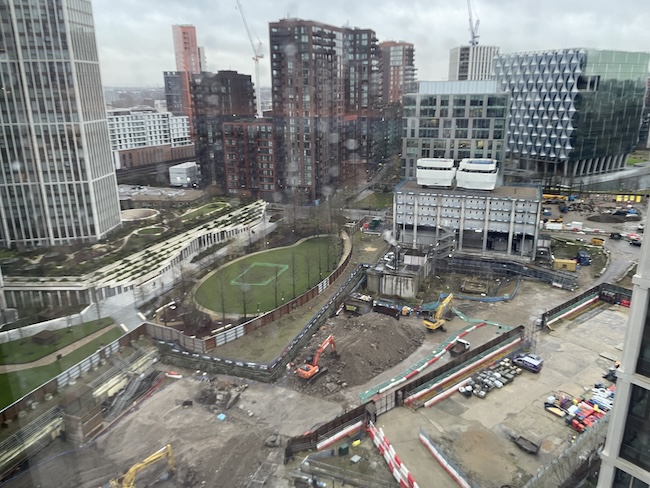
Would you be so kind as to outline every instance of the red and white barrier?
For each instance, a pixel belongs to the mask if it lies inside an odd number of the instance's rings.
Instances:
[[[341,431],[332,436],[317,443],[317,450],[323,449],[343,438],[358,430],[362,427],[363,423],[361,420],[347,427]]]
[[[399,483],[401,488],[419,488],[419,486],[411,474],[396,453],[395,450],[386,437],[382,429],[378,429],[370,420],[367,426],[367,430],[373,442],[385,460],[389,469],[398,483]]]
[[[457,339],[462,338],[474,330],[485,325],[487,322],[480,322],[458,334],[455,339],[451,341],[447,346],[436,353],[433,357],[423,364],[400,379],[392,379],[390,383],[379,390],[378,393],[381,394],[396,387],[397,386],[411,379],[433,364],[443,356],[455,343]]]
[[[599,300],[599,296],[597,294],[595,297],[583,303],[576,307],[571,309],[564,313],[548,321],[546,325],[550,325],[555,322],[564,318],[569,315],[570,315],[591,304]]]
[[[447,461],[439,452],[435,447],[423,433],[420,433],[419,438],[422,443],[438,462],[442,467],[456,482],[460,487],[465,488],[472,488],[471,486],[456,469],[456,468],[449,464]]]
[[[447,377],[435,383],[426,389],[418,392],[408,397],[404,401],[407,405],[424,396],[443,385],[447,384],[460,377],[480,365],[490,361],[491,360],[516,344],[520,343],[522,339],[518,338],[508,344],[501,347],[483,358],[480,361],[474,362],[464,367]],[[436,397],[439,401],[447,396],[451,395],[456,389],[451,388]],[[435,402],[425,406],[430,406],[437,402]],[[459,384],[458,386],[463,386]]]

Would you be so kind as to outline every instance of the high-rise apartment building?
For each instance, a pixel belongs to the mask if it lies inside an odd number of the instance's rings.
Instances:
[[[642,247],[636,273],[633,279],[633,292],[627,328],[619,367],[617,371],[616,398],[613,409],[609,412],[610,420],[605,446],[601,454],[602,461],[597,488],[648,488],[650,484],[650,299],[650,247],[646,241]]]
[[[382,76],[382,101],[384,105],[401,103],[403,95],[407,93],[413,93],[417,91],[416,76],[416,69],[414,63],[414,54],[415,50],[413,44],[401,41],[387,41],[379,44],[382,58],[381,66]]]
[[[370,29],[342,28],[311,21],[292,18],[270,23],[270,35],[272,82],[272,112],[280,138],[280,160],[285,163],[281,171],[282,185],[287,191],[287,196],[313,202],[323,194],[326,187],[359,174],[365,174],[369,164],[375,162],[377,123],[381,114],[381,56],[375,33]]]
[[[91,4],[90,0],[53,0],[46,2],[35,0],[4,0],[0,5],[0,246],[52,246],[95,241],[121,225],[120,211],[102,88]]]
[[[565,49],[556,51],[502,54],[494,60],[494,75],[501,88],[510,92],[511,100],[507,141],[507,154],[511,164],[505,168],[513,173],[525,174],[526,180],[535,175],[546,183],[571,185],[581,177],[617,171],[624,167],[629,153],[633,151],[638,141],[650,57],[649,53],[640,53],[578,49]]]
[[[276,171],[275,133],[272,119],[256,119],[228,122],[224,122],[223,127],[226,190],[229,195],[245,196],[274,201],[278,189]]]
[[[448,81],[471,80],[486,80],[491,78],[493,58],[499,54],[499,48],[495,46],[486,46],[485,45],[466,45],[453,48],[450,51],[450,55],[449,74]]]
[[[187,115],[192,123],[192,103],[190,91],[190,87],[192,76],[201,72],[205,66],[205,54],[203,49],[197,45],[196,28],[192,25],[173,25],[172,28],[176,68],[176,72],[165,72],[165,86],[169,109],[175,115]]]
[[[224,152],[223,143],[223,123],[237,120],[254,118],[256,111],[255,94],[251,76],[238,73],[234,71],[220,71],[215,74],[206,72],[192,76],[191,87],[197,160],[202,185],[217,184],[226,189]]]

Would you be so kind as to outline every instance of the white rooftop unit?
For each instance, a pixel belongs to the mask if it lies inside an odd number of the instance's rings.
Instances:
[[[492,159],[462,159],[456,172],[456,182],[457,188],[483,190],[493,190],[496,186],[498,175],[497,161]]]
[[[198,183],[198,167],[196,162],[185,162],[170,167],[169,170],[170,185],[178,187],[191,187]]]
[[[451,187],[456,174],[456,170],[453,159],[427,158],[422,158],[417,160],[416,176],[418,185],[426,187],[434,186],[435,187]]]

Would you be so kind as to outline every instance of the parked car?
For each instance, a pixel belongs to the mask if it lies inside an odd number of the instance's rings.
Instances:
[[[630,245],[640,247],[642,244],[642,240],[640,239],[634,239],[629,242]]]
[[[532,354],[518,354],[511,360],[514,364],[521,368],[534,373],[538,373],[542,368],[544,362],[542,358],[536,355]]]

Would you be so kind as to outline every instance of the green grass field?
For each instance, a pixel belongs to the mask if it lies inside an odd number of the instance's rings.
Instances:
[[[164,232],[164,228],[158,227],[147,227],[149,228],[145,228],[138,230],[137,234],[142,234],[147,235],[145,234],[155,235],[162,234],[160,233]]]
[[[374,192],[363,199],[350,205],[353,208],[373,210],[381,210],[392,206],[393,202],[393,193],[386,193]]]
[[[202,206],[195,210],[183,215],[182,218],[183,221],[188,221],[217,211],[225,207],[227,204],[223,202],[214,202]]]
[[[118,328],[112,328],[98,338],[79,348],[67,355],[51,364],[44,366],[32,368],[12,373],[0,374],[0,408],[4,408],[34,389],[50,380],[62,372],[88,357],[101,347],[107,345],[123,335],[123,331]]]
[[[215,312],[237,313],[249,315],[270,310],[283,304],[283,296],[285,302],[303,293],[326,277],[339,260],[341,246],[339,237],[323,237],[310,239],[294,247],[273,250],[240,260],[212,274],[196,291],[195,298],[200,305]]]
[[[56,342],[52,344],[44,345],[34,343],[31,337],[27,337],[5,343],[0,344],[0,365],[27,363],[37,360],[104,328],[113,323],[113,320],[109,318],[103,318],[98,320],[83,323],[83,324],[73,326],[69,329],[62,329],[58,331],[58,338]]]

